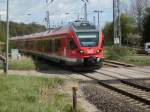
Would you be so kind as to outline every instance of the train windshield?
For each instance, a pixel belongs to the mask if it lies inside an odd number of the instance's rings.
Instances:
[[[99,38],[99,32],[83,32],[85,33],[81,32],[77,32],[79,33],[76,33],[78,37],[80,43],[82,47],[94,47],[98,46]]]

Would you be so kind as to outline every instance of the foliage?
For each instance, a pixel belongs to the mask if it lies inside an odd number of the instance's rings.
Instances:
[[[106,23],[106,24],[103,30],[104,36],[104,44],[111,45],[113,44],[113,23],[112,22],[110,23]]]
[[[148,56],[140,56],[136,55],[134,56],[128,56],[120,59],[120,61],[122,61],[133,64],[143,66],[150,66],[150,57]]]
[[[144,10],[143,9],[149,5],[150,1],[148,0],[131,0],[131,2],[130,15],[131,15],[136,19],[136,23],[138,27],[137,29],[139,32],[137,33],[141,34],[142,32],[142,26],[143,28],[142,23],[144,15],[143,11],[144,13]]]
[[[105,48],[105,51],[106,59],[115,60],[119,60],[120,58],[132,55],[133,55],[137,52],[133,49],[128,47],[120,46],[122,47],[118,46],[113,46]]]
[[[133,18],[128,16],[129,15],[123,14],[121,16],[121,25],[122,39],[122,43],[126,44],[127,43],[127,39],[129,35],[129,34],[133,34],[136,33],[135,22]],[[110,45],[110,42],[112,45],[113,41],[113,22],[109,23],[108,22],[105,26],[103,30],[105,38],[105,44]]]
[[[5,36],[6,32],[5,28],[6,30],[5,25],[7,25],[3,22],[0,22],[0,41],[3,41],[4,43],[6,35]]]
[[[39,24],[33,23],[28,24],[20,23],[10,22],[10,37],[14,36],[23,35],[30,34],[38,32],[41,32],[46,30],[45,26]],[[0,24],[0,41],[5,41],[6,33],[6,22],[1,21]]]
[[[150,8],[145,9],[147,10],[147,15],[145,15],[143,27],[143,44],[147,42],[150,42]]]
[[[141,43],[141,36],[137,33],[138,34],[134,34],[130,33],[126,39],[127,45],[128,46],[130,46],[139,47]]]
[[[123,14],[121,16],[121,25],[122,39],[122,43],[126,43],[126,41],[128,37],[129,34],[135,34],[136,33],[135,22],[133,18],[127,15]]]
[[[105,55],[106,59],[112,60],[116,60],[122,62],[124,62],[137,65],[144,66],[142,65],[146,66],[150,66],[150,57],[148,56],[146,56],[138,55],[136,49],[131,48],[127,47],[111,46],[113,47],[105,47]]]

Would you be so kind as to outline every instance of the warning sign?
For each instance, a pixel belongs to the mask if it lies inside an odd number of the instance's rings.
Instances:
[[[114,38],[114,44],[119,44],[120,42],[119,38]]]

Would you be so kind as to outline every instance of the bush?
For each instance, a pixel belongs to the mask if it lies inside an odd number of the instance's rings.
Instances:
[[[121,59],[125,62],[134,64],[144,66],[150,66],[150,57],[146,56],[129,56],[127,57],[123,59]]]
[[[105,48],[105,51],[106,59],[117,60],[121,58],[126,56],[135,55],[136,53],[137,52],[133,49],[128,47],[120,46],[122,47],[118,46],[113,46]]]

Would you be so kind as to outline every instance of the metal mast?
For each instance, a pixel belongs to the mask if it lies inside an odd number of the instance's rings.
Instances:
[[[87,21],[87,6],[88,0],[82,0],[80,1],[84,2],[84,21]]]
[[[96,18],[97,17],[93,16],[93,22],[95,26],[96,24]]]
[[[113,17],[114,31],[114,44],[119,44],[121,47],[121,40],[122,42],[121,35],[121,27],[120,14],[120,0],[113,0]]]
[[[50,16],[49,12],[48,5],[49,0],[46,0],[47,9],[46,14],[46,19],[47,25],[47,29],[50,30],[50,21],[49,14]]]
[[[87,21],[87,3],[85,1],[84,12],[84,20]]]
[[[7,26],[6,39],[6,55],[5,68],[4,72],[7,74],[8,72],[8,60],[9,56],[8,58],[9,46],[9,0],[7,0],[7,18],[6,16]]]
[[[93,11],[97,13],[98,26],[99,29],[101,29],[100,20],[100,14],[104,13],[102,12],[104,11],[98,10]]]
[[[1,20],[1,13],[0,15],[0,22]]]

